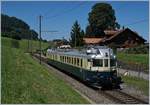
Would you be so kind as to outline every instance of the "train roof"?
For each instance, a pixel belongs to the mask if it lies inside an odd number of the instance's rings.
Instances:
[[[51,50],[53,49],[48,49],[48,52],[61,55],[73,56],[77,57],[92,58],[90,57],[101,58],[106,58],[106,55],[105,56],[106,52],[108,56],[107,57],[110,57],[110,55],[113,55],[112,49],[111,49],[106,46],[97,46],[93,47],[85,48],[80,51],[76,49],[59,49]],[[98,49],[99,53],[98,54],[95,52],[90,54],[90,52],[88,55],[87,51],[90,50],[91,50],[95,51],[93,50],[97,51]]]

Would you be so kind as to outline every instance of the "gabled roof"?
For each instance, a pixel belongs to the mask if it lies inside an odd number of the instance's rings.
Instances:
[[[113,35],[119,32],[120,31],[122,30],[106,30],[103,32],[107,35]]]
[[[123,32],[128,31],[132,33],[145,42],[146,40],[139,35],[138,33],[133,31],[128,28],[127,28],[123,30],[121,30],[119,31],[107,39],[104,40],[107,41],[112,39],[119,35]]]
[[[120,30],[113,30],[115,31],[111,30],[106,30],[104,31],[106,35],[107,36],[105,36],[101,38],[91,38],[93,37],[83,38],[83,40],[84,40],[86,44],[93,44],[104,43],[108,41],[110,41],[114,38],[115,38],[125,32],[129,32],[133,34],[137,37],[142,41],[144,42],[147,41],[138,34],[138,33],[133,31],[128,28]]]
[[[87,44],[95,44],[99,43],[104,39],[102,38],[83,38],[84,42]]]

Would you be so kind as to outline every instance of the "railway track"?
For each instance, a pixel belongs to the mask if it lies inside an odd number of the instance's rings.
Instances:
[[[125,104],[147,104],[149,103],[142,100],[132,96],[126,93],[121,91],[122,90],[107,90],[105,91],[99,91],[99,93],[104,95],[109,98],[114,100],[116,103]]]
[[[112,100],[116,103],[123,104],[147,104],[149,103],[142,100],[132,96],[128,94],[123,92],[120,90],[106,90],[104,91],[100,90],[96,90],[99,95],[102,95],[106,97],[111,100]],[[43,57],[42,56],[41,60],[46,63],[47,63],[47,59]],[[39,59],[41,58],[37,55],[32,55],[35,57]]]

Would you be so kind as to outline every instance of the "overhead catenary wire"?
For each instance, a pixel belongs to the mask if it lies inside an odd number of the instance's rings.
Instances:
[[[44,15],[44,20],[47,20],[55,18],[70,12],[74,11],[74,10],[79,8],[81,6],[87,2],[81,2],[81,3],[75,6],[70,9],[64,10],[65,11],[60,11],[60,13],[58,13],[52,16],[46,17]],[[148,19],[141,19],[143,20],[139,20],[126,24],[121,26],[125,26],[130,25],[130,26],[136,24],[137,24],[148,21]],[[109,13],[108,15],[106,14],[107,15],[103,15],[98,19],[103,19],[107,16],[109,16]],[[119,11],[121,10],[120,8]]]
[[[145,22],[149,20],[150,19],[145,18],[145,19],[135,21],[124,25],[124,26],[128,26],[136,24]]]
[[[82,1],[81,3],[75,6],[70,9],[64,10],[66,11],[61,11],[61,12],[49,17],[45,17],[44,15],[44,20],[46,20],[53,19],[57,17],[65,14],[75,10],[76,9],[77,9],[84,4],[88,2]],[[108,14],[109,15],[104,15],[100,18],[98,19],[105,19],[103,18],[110,15]],[[120,8],[119,11],[121,10]]]
[[[65,15],[63,14],[68,13],[74,11],[75,9],[79,9],[77,8],[79,7],[86,3],[87,2],[81,2],[81,3],[75,6],[70,9],[65,10],[63,11],[59,11],[61,12],[49,17],[45,17],[43,18],[47,20],[50,19],[57,17],[61,15]]]

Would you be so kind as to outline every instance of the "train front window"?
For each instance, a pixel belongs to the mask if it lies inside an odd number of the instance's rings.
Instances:
[[[104,60],[105,65],[104,63],[105,67],[108,67],[108,59],[104,59]]]
[[[110,66],[116,66],[116,60],[114,59],[110,59]]]
[[[101,59],[93,59],[93,68],[94,66],[98,66],[102,67],[103,65],[103,60]]]

